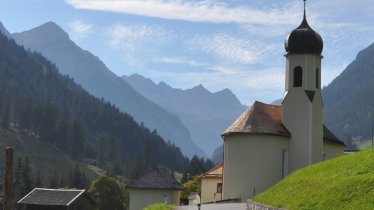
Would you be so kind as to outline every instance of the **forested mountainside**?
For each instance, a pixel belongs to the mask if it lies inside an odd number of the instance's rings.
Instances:
[[[16,33],[12,35],[16,42],[26,47],[39,52],[44,56],[56,64],[60,72],[68,75],[72,78],[92,95],[109,101],[117,106],[119,110],[130,114],[139,123],[143,122],[145,126],[152,130],[156,129],[163,138],[170,141],[180,147],[183,153],[191,157],[195,154],[206,157],[203,151],[193,143],[189,132],[185,126],[183,125],[178,117],[165,110],[160,106],[144,97],[135,90],[126,82],[109,70],[99,58],[87,51],[82,49],[69,39],[69,35],[53,22],[49,22],[35,28],[21,33]]]
[[[165,142],[155,131],[151,131],[143,125],[139,125],[130,115],[120,112],[120,110],[110,103],[90,95],[70,78],[59,73],[56,66],[45,58],[41,54],[27,51],[12,40],[0,33],[0,122],[3,132],[8,132],[12,128],[14,133],[18,130],[25,133],[20,135],[9,135],[3,138],[11,138],[19,136],[17,141],[1,139],[1,145],[13,146],[18,141],[39,141],[55,151],[56,155],[63,154],[74,160],[83,161],[88,161],[114,175],[123,175],[127,177],[133,177],[143,172],[154,165],[160,164],[177,171],[184,171],[188,165],[188,160],[175,145]],[[24,138],[25,135],[30,135],[36,138]],[[34,160],[29,150],[30,159]],[[45,159],[52,158],[46,156]]]
[[[191,133],[192,140],[198,145],[210,156],[213,154],[214,149],[220,146],[223,142],[220,135],[245,109],[245,108],[231,91],[227,89],[213,93],[209,91],[201,85],[185,90],[173,88],[163,82],[156,84],[151,80],[140,75],[135,74],[130,76],[124,76],[123,78],[139,92],[152,101],[158,104],[170,112],[178,116]]]
[[[323,89],[325,124],[351,148],[353,148],[352,141],[362,139],[371,139],[372,133],[372,124],[374,120],[374,44],[371,45],[357,54],[356,59],[350,64],[346,68],[343,72],[326,87]]]

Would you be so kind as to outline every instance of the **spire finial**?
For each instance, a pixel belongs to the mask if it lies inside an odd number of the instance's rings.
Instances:
[[[306,0],[302,0],[304,1],[304,19],[306,19]]]

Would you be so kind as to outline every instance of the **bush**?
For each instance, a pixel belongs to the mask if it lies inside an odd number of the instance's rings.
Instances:
[[[167,205],[163,204],[159,203],[161,204],[154,204],[150,205],[147,207],[142,210],[172,210],[176,207],[173,205]]]

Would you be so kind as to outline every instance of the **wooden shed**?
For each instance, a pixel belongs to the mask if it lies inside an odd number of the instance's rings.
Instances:
[[[71,189],[54,189],[36,188],[20,200],[18,202],[19,205],[25,205],[27,210],[92,210],[96,208],[95,203],[86,193],[85,190]]]

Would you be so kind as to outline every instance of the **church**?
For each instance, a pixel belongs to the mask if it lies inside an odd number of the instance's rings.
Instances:
[[[255,102],[230,126],[222,133],[224,144],[223,199],[238,199],[243,201],[269,188],[293,171],[317,162],[344,154],[345,144],[336,137],[323,123],[323,102],[321,92],[321,66],[323,43],[321,36],[309,26],[306,17],[304,0],[304,16],[300,26],[287,35],[284,43],[286,52],[285,57],[286,61],[285,74],[285,88],[284,95],[281,105],[272,105],[259,102]]]

